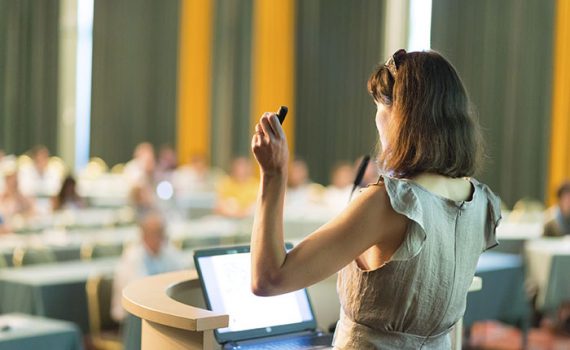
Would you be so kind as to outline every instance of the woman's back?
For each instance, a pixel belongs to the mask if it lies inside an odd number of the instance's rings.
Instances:
[[[335,346],[342,348],[377,348],[388,349],[415,348],[436,349],[449,348],[448,331],[461,317],[465,309],[466,295],[472,280],[480,253],[495,244],[494,229],[500,216],[499,199],[484,185],[471,179],[473,190],[471,196],[462,190],[461,184],[448,186],[450,196],[468,199],[457,201],[432,192],[416,182],[384,176],[384,186],[394,210],[410,220],[403,242],[386,264],[376,270],[364,271],[354,261],[339,273],[338,291],[342,307],[342,314],[335,340]],[[429,179],[419,183],[430,184]]]

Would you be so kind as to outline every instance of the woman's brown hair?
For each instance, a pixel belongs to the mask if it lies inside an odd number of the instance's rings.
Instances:
[[[423,172],[430,172],[452,177],[472,176],[478,169],[481,162],[482,152],[482,142],[478,125],[471,114],[469,100],[465,89],[454,67],[436,51],[407,53],[401,49],[384,65],[379,66],[368,80],[368,89],[376,102],[384,104],[392,109],[387,123],[388,127],[385,131],[387,143],[379,156],[379,161],[382,168],[397,177],[412,177]]]

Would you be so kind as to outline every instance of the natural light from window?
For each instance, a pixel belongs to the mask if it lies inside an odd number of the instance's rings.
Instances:
[[[408,51],[414,51],[429,50],[431,47],[431,26],[432,4],[432,0],[410,0],[409,17]]]

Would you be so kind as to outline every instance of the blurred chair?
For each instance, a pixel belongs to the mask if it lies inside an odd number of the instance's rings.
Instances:
[[[48,166],[53,169],[57,172],[59,176],[64,177],[68,170],[67,166],[64,161],[60,158],[55,156],[51,156],[49,160]]]
[[[20,155],[17,159],[17,164],[18,168],[24,167],[27,166],[31,166],[33,165],[33,161],[28,155],[24,154],[25,155]]]
[[[108,276],[97,275],[89,278],[86,284],[86,291],[88,308],[89,324],[89,337],[94,349],[101,350],[119,350],[123,348],[120,339],[119,328],[119,324],[112,319],[110,314],[113,283],[112,277]]]
[[[91,158],[88,164],[93,164],[91,165],[98,166],[103,172],[107,172],[108,170],[108,166],[104,160],[98,157],[95,157]]]
[[[7,261],[6,260],[3,255],[0,254],[0,269],[8,267]]]
[[[31,265],[53,263],[57,261],[54,253],[49,249],[45,247],[41,247],[27,248],[19,247],[15,249],[13,255],[13,264],[15,267],[19,267]]]
[[[176,248],[180,250],[184,249],[183,248],[184,243],[184,239],[178,238],[176,239],[170,239],[171,244]]]
[[[89,260],[101,258],[114,257],[118,257],[121,255],[123,248],[121,245],[112,244],[90,243],[84,243],[80,249],[80,256],[82,260]]]
[[[116,174],[122,174],[124,170],[125,165],[123,163],[119,163],[115,165],[111,168],[111,173]]]
[[[108,167],[106,163],[100,158],[96,157],[92,157],[85,167],[82,172],[82,176],[92,179],[96,178],[101,175],[107,172],[108,171]]]

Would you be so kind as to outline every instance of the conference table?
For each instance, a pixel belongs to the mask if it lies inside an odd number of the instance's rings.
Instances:
[[[68,350],[83,350],[83,344],[81,334],[77,326],[72,323],[27,315],[14,313],[12,314],[0,315],[0,349],[5,350],[35,350],[39,349]]]
[[[84,332],[88,332],[88,316],[85,286],[86,282],[90,276],[100,274],[112,274],[117,261],[116,257],[109,259],[101,259],[90,261],[80,261],[15,268],[8,268],[0,270],[0,313],[23,313],[73,322]]]
[[[525,256],[527,260],[528,270],[528,282],[537,288],[536,308],[549,315],[555,313],[561,303],[565,301],[570,301],[570,275],[569,271],[570,263],[570,237],[562,238],[544,238],[527,242],[525,249]]]
[[[137,240],[139,236],[139,229],[135,226],[123,226],[121,227],[73,230],[65,229],[49,229],[37,234],[15,234],[5,235],[0,238],[0,255],[3,256],[8,266],[12,265],[13,252],[17,247],[26,248],[43,247],[52,251],[57,262],[62,262],[75,260],[79,260],[81,256],[81,250],[83,246],[98,244],[109,246],[122,247]]]
[[[483,287],[480,291],[468,294],[466,311],[464,318],[464,324],[467,330],[475,321],[496,320],[518,326],[524,330],[528,329],[531,309],[524,286],[525,280],[525,274],[522,257],[515,254],[498,253],[490,251],[482,254],[478,262],[475,275],[481,277],[483,281]]]
[[[25,267],[0,269],[0,313],[9,313],[14,312],[40,316],[73,322],[85,333],[89,330],[87,300],[85,286],[88,279],[93,276],[100,275],[112,275],[120,258],[103,258],[89,261],[80,261],[64,262],[52,264],[36,265]],[[182,252],[189,269],[193,267],[192,250]]]
[[[18,233],[24,234],[37,233],[51,229],[67,229],[69,230],[90,229],[121,226],[133,224],[135,218],[135,214],[131,208],[127,207],[119,208],[93,208],[71,209],[62,210],[54,212],[41,212],[34,216],[26,218],[15,216],[11,221],[11,227]]]
[[[118,221],[111,219],[118,215],[106,210],[102,211],[97,210],[73,214],[73,219],[62,219],[61,223],[82,222],[82,226],[69,226],[44,223],[36,225],[42,229],[28,233],[14,233],[0,236],[0,255],[11,267],[13,250],[18,247],[25,248],[43,247],[50,249],[54,253],[56,261],[62,262],[80,259],[82,245],[98,244],[109,246],[123,247],[139,239],[139,228],[125,220]],[[233,219],[214,215],[207,215],[196,219],[187,219],[182,216],[167,217],[167,231],[170,239],[184,249],[192,249],[198,247],[245,243],[249,242],[254,218]],[[285,216],[284,221],[285,240],[297,240],[303,238],[329,220],[331,216],[329,211],[308,211],[300,215]],[[120,225],[112,225],[111,222],[120,222]],[[77,219],[83,216],[84,220]]]
[[[500,244],[496,248],[492,248],[494,252],[498,252],[523,255],[526,242],[541,238],[543,231],[543,222],[522,222],[502,221],[497,228],[496,233],[497,238]]]

